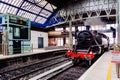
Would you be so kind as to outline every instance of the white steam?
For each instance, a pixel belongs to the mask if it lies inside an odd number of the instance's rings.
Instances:
[[[102,21],[101,20],[100,18],[89,18],[85,20],[87,21],[84,22],[85,27],[87,25],[93,26],[98,25],[102,25],[104,28],[106,24]]]

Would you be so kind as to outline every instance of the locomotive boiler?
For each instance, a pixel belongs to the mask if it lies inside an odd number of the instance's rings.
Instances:
[[[104,46],[107,45],[108,45],[108,37],[105,35],[101,33],[96,32],[98,31],[93,31],[86,30],[82,31],[78,31],[75,36],[76,38],[76,42],[74,46],[73,44],[73,49],[71,50],[69,50],[66,52],[67,56],[68,56],[72,59],[74,64],[78,64],[82,59],[82,61],[85,60],[89,66],[90,64],[91,66],[91,62],[95,57],[97,55],[102,55],[100,54],[104,53],[106,47]],[[103,45],[103,40],[104,40],[106,39],[106,43],[105,45],[105,40],[104,43]]]

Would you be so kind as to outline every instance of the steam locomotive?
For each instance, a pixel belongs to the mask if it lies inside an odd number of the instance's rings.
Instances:
[[[66,55],[70,57],[72,60],[74,64],[78,64],[79,62],[85,60],[89,66],[90,65],[91,65],[92,60],[94,59],[96,55],[100,55],[103,54],[107,49],[108,51],[109,41],[108,41],[109,39],[106,35],[102,33],[97,33],[99,32],[95,31],[83,30],[85,31],[80,31],[76,32],[75,39],[76,37],[76,41],[74,46],[73,44],[73,49],[71,50],[69,49],[66,53]]]

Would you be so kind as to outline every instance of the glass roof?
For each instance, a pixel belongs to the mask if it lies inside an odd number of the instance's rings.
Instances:
[[[0,0],[0,13],[8,13],[18,15],[23,17],[28,18],[32,21],[34,21],[39,23],[44,24],[46,21],[54,11],[57,7],[51,4],[44,0]]]

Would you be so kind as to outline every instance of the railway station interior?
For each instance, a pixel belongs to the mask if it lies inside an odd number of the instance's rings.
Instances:
[[[0,0],[0,80],[120,80],[120,0]]]

